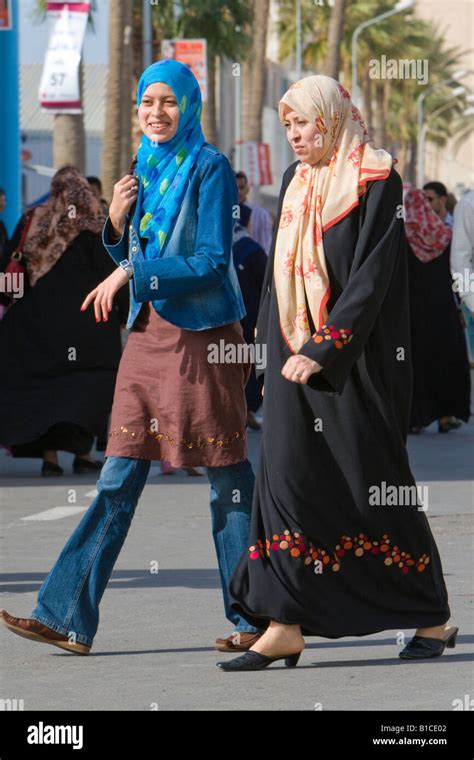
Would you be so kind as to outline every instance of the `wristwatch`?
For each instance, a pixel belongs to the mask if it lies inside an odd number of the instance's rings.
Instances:
[[[126,271],[129,278],[130,279],[132,278],[134,273],[133,270],[133,266],[131,262],[127,259],[125,259],[119,262],[119,266]]]

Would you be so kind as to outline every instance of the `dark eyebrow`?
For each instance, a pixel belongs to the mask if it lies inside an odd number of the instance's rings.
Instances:
[[[163,100],[172,99],[176,100],[176,97],[172,94],[173,95],[168,95],[160,96],[156,99]],[[153,99],[153,96],[148,94],[144,94],[142,97],[142,99],[146,99],[145,98],[149,99]]]

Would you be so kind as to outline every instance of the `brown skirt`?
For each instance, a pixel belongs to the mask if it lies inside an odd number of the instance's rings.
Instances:
[[[247,412],[244,388],[250,373],[250,363],[209,363],[208,358],[210,344],[245,345],[240,322],[201,331],[193,331],[182,329],[164,320],[148,304],[144,304],[129,336],[118,370],[106,456],[120,456],[153,460],[166,460],[176,467],[201,466],[223,466],[240,462],[246,458],[246,416]]]

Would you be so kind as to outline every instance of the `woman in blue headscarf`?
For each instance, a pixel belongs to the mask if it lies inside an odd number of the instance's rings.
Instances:
[[[132,172],[116,183],[102,240],[118,268],[85,298],[82,309],[93,303],[97,322],[107,321],[116,292],[128,282],[130,286],[130,310],[127,325],[131,330],[118,372],[105,465],[97,484],[98,494],[64,548],[40,590],[37,605],[30,619],[15,618],[4,611],[1,620],[9,629],[25,637],[87,655],[98,627],[99,603],[125,539],[152,460],[166,460],[176,467],[206,466],[211,486],[211,517],[227,619],[234,625],[234,635],[215,641],[219,651],[242,651],[248,649],[262,633],[229,608],[228,580],[248,542],[254,476],[246,455],[246,405],[244,387],[249,371],[240,321],[245,312],[232,257],[233,224],[239,208],[235,177],[227,159],[205,140],[201,127],[201,92],[191,69],[174,60],[155,62],[140,76],[137,97],[139,121],[143,134]],[[184,547],[193,535],[176,538]],[[234,504],[236,488],[241,499]]]

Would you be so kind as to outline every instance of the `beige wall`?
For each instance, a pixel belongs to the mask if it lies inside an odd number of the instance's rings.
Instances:
[[[419,17],[434,21],[445,35],[447,47],[457,46],[468,51],[461,62],[460,68],[468,70],[474,70],[474,54],[472,50],[474,46],[474,0],[417,0],[416,12]],[[427,180],[439,180],[445,183],[450,190],[454,190],[458,184],[474,187],[474,134],[472,134],[455,154],[451,140],[441,151],[431,143],[427,143],[425,162],[425,173]],[[472,73],[459,82],[474,93],[474,74]]]

